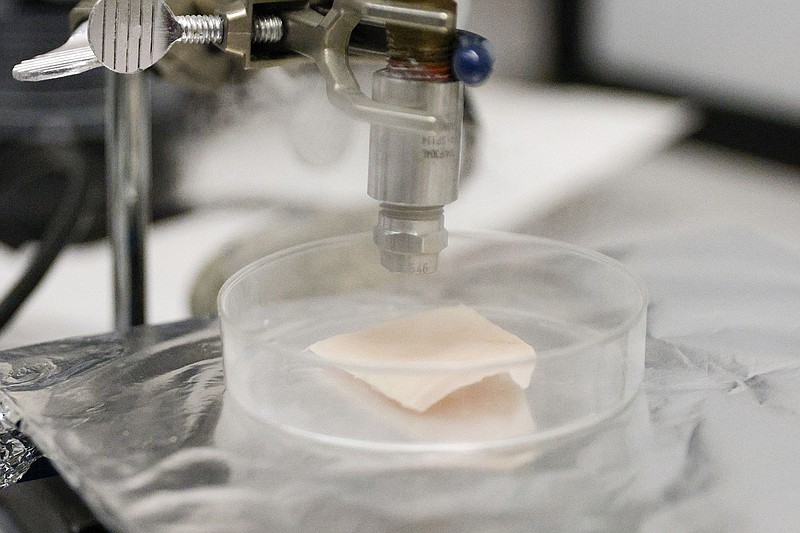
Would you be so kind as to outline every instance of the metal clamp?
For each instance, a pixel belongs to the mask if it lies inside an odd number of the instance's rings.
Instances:
[[[326,82],[329,99],[332,103],[352,117],[378,125],[414,130],[436,131],[450,127],[446,119],[422,111],[373,100],[362,91],[349,66],[347,52],[352,31],[362,20],[384,24],[389,23],[413,29],[455,34],[456,22],[454,15],[448,12],[417,8],[391,1],[373,2],[362,0],[335,0],[331,8],[325,16],[311,9],[289,12],[284,15],[286,26],[286,42],[289,48],[314,60]]]
[[[280,29],[270,33],[270,42],[284,38],[288,48],[313,60],[326,81],[329,97],[332,103],[351,116],[374,124],[413,130],[437,131],[449,127],[445,119],[420,110],[375,101],[363,92],[349,66],[348,49],[352,32],[361,21],[456,35],[456,21],[453,13],[416,7],[390,0],[335,0],[327,13],[323,15],[309,7],[282,13],[282,20],[276,17],[269,20],[270,28]],[[189,16],[176,16],[162,0],[99,0],[91,9],[87,25],[80,25],[66,46],[24,62],[14,69],[15,78],[27,81],[35,81],[70,75],[103,65],[116,72],[131,73],[146,69],[161,59],[175,42],[225,45],[227,29],[222,17],[213,15]],[[251,39],[262,34],[252,30]],[[258,28],[259,19],[252,22]]]

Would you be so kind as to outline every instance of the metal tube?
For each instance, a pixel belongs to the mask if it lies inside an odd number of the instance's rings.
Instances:
[[[149,220],[149,194],[151,178],[151,98],[149,78],[146,73],[118,74],[109,71],[106,76],[107,91],[106,98],[106,166],[108,227],[113,256],[115,325],[118,331],[122,331],[145,322],[146,281],[145,277],[146,237]]]
[[[387,69],[374,74],[373,81],[373,98],[378,102],[391,102],[405,107],[424,111],[440,118],[447,127],[439,130],[413,130],[373,124],[371,128],[368,195],[382,203],[373,237],[381,252],[381,263],[392,272],[431,273],[437,270],[439,253],[447,246],[447,232],[444,226],[443,206],[456,200],[458,193],[463,106],[463,85],[459,82],[433,82],[395,77]]]

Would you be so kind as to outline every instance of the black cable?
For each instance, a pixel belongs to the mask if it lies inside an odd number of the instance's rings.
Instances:
[[[10,321],[25,301],[29,297],[48,271],[63,248],[69,243],[72,233],[81,214],[88,190],[88,179],[85,171],[81,165],[65,165],[65,167],[74,167],[65,169],[67,180],[64,195],[42,236],[39,246],[24,273],[0,304],[0,329],[4,328]]]

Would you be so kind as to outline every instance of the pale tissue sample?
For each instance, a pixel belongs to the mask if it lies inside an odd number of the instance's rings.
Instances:
[[[315,343],[308,348],[320,357],[341,366],[351,374],[406,408],[422,413],[455,391],[480,382],[488,377],[507,374],[521,390],[529,387],[534,366],[535,351],[530,345],[486,319],[476,311],[463,305],[432,310],[393,320],[361,331],[339,335]],[[351,368],[347,366],[360,364],[386,367],[387,371]],[[506,361],[516,363],[506,368],[501,365]]]

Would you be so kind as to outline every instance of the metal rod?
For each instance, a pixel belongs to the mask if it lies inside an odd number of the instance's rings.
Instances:
[[[108,201],[108,225],[113,257],[115,325],[118,331],[123,331],[145,322],[146,282],[145,278],[146,238],[149,219],[149,195],[151,179],[151,90],[148,76],[144,73],[128,74],[118,74],[108,71],[106,79],[107,88],[106,101],[106,173]]]

